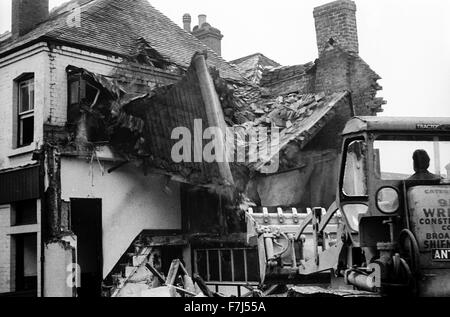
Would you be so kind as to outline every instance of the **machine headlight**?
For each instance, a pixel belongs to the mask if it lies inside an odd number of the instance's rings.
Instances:
[[[379,190],[377,194],[377,205],[380,211],[384,213],[392,213],[396,212],[399,208],[399,194],[397,190],[391,187],[384,187]]]

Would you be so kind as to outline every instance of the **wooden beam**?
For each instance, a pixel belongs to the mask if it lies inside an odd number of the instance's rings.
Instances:
[[[193,280],[198,286],[203,293],[208,297],[214,297],[214,295],[213,293],[209,288],[204,281],[198,274],[194,274],[193,279]]]
[[[161,285],[165,285],[165,280],[161,273],[154,268],[151,264],[147,263],[146,262],[146,267],[151,271],[154,276],[158,278],[158,279],[161,284]]]
[[[175,282],[178,275],[179,265],[180,267],[180,261],[177,259],[176,259],[172,261],[166,280],[165,284],[169,286],[169,285],[173,286]]]
[[[193,58],[193,62],[200,85],[203,101],[205,105],[209,126],[210,127],[217,127],[221,131],[222,135],[218,143],[219,143],[220,148],[216,150],[223,154],[223,162],[217,162],[221,176],[228,185],[234,185],[234,182],[230,167],[226,153],[226,125],[221,104],[215,88],[213,80],[209,72],[205,57],[206,54],[197,53]]]

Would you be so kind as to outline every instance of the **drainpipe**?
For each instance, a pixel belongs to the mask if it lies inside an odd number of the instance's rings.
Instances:
[[[218,149],[220,153],[223,153],[223,157],[218,164],[220,174],[225,181],[227,185],[234,185],[234,182],[227,156],[225,143],[226,130],[226,126],[221,104],[215,88],[214,83],[208,69],[205,57],[206,53],[197,53],[193,58],[194,67],[199,80],[203,101],[205,105],[209,126],[210,127],[217,127],[221,132],[219,143],[220,149]]]

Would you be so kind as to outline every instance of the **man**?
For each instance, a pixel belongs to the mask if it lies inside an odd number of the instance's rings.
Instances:
[[[415,174],[411,176],[408,180],[440,180],[441,178],[440,176],[430,173],[428,170],[430,163],[430,158],[425,150],[416,150],[413,154],[413,158],[414,168]]]

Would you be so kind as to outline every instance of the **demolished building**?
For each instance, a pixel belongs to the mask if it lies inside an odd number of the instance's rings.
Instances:
[[[182,259],[188,273],[198,273],[214,291],[240,295],[251,285],[258,285],[258,260],[255,248],[246,242],[244,210],[248,203],[258,206],[302,209],[332,203],[340,141],[338,137],[346,121],[354,115],[377,115],[385,101],[376,97],[379,76],[359,57],[354,2],[346,0],[336,1],[315,9],[319,56],[316,61],[302,65],[284,67],[258,53],[229,63],[220,56],[221,32],[210,26],[202,15],[197,27],[190,29],[190,17],[184,16],[184,31],[144,0],[133,1],[99,0],[70,1],[48,13],[48,0],[13,1],[13,25],[11,34],[0,41],[0,69],[3,83],[0,94],[5,99],[1,108],[0,212],[0,293],[29,293],[40,296],[134,296],[148,287],[150,274],[142,266],[151,261],[165,275],[174,259]],[[182,127],[195,132],[195,119],[203,122],[205,127],[238,127],[245,132],[252,129],[278,127],[280,145],[276,152],[266,148],[268,144],[259,144],[259,151],[271,154],[252,162],[173,162],[172,150],[177,141],[172,138],[173,128]],[[275,157],[279,158],[278,168],[268,173],[264,169]],[[67,283],[68,276],[73,276],[73,283]]]

